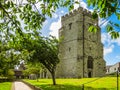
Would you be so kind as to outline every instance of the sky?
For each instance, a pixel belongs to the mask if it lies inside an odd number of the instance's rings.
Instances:
[[[101,27],[100,25],[101,31],[101,42],[103,43],[104,49],[103,53],[104,55],[104,60],[106,61],[106,65],[112,65],[118,63],[116,62],[120,62],[120,38],[113,40],[107,32],[106,34],[105,28],[107,24],[108,21],[106,21]],[[59,8],[54,14],[53,12],[53,17],[51,18],[48,17],[44,23],[43,22],[43,27],[41,31],[43,36],[47,36],[52,35],[57,37],[58,39],[58,31],[61,27],[61,16],[62,16],[68,13],[68,9],[66,8]],[[92,12],[93,10],[90,8],[88,8],[86,3],[82,0],[79,0],[82,2],[80,2],[80,6],[86,9]],[[112,15],[109,19],[109,20],[116,21],[119,23],[120,23],[114,15]],[[101,19],[100,19],[99,20],[99,25],[105,21]],[[79,6],[79,5],[75,4],[74,7],[74,9],[77,9]]]

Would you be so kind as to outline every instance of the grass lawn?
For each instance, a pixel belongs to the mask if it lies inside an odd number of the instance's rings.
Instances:
[[[86,88],[83,90],[116,90],[116,77],[105,77],[103,78],[99,78],[101,79],[96,78],[92,78],[76,79],[56,79],[57,85],[55,86],[52,85],[52,80],[50,79],[39,79],[39,82],[38,82],[35,80],[27,80],[29,79],[23,80],[30,83],[31,83],[31,84],[41,88],[44,90],[81,90],[82,86],[81,88],[82,84],[86,83],[84,87]],[[119,83],[120,81],[120,76],[119,78]],[[120,83],[119,86],[120,88]],[[94,82],[91,82],[92,81]],[[88,83],[89,82],[91,83]]]
[[[11,90],[12,82],[3,82],[1,83],[0,84],[0,90]]]

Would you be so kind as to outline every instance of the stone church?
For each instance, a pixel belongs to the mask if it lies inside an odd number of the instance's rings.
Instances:
[[[59,78],[75,78],[92,77],[97,77],[104,76],[106,71],[105,70],[105,65],[106,63],[103,58],[103,45],[101,42],[101,34],[100,29],[98,25],[98,19],[93,19],[90,11],[87,10],[80,7],[76,10],[75,10],[64,16],[62,16],[61,20],[62,26],[59,31],[59,35],[60,39],[62,36],[62,41],[60,42],[59,49],[59,56],[60,62],[58,65],[56,72],[56,77]],[[92,33],[88,31],[88,29],[90,25],[96,25],[99,29],[97,33]]]

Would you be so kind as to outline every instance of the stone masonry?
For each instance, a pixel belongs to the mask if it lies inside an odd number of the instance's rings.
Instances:
[[[62,26],[60,30],[59,31],[59,37],[63,39],[62,40],[59,46],[59,54],[60,62],[58,65],[56,72],[56,77],[59,78],[76,78],[91,77],[95,77],[104,76],[105,74],[105,62],[103,59],[103,46],[101,42],[101,36],[100,29],[98,26],[98,19],[93,19],[90,11],[87,11],[87,10],[80,7],[76,10],[75,10],[64,16],[62,16],[61,20]],[[94,33],[88,32],[88,29],[90,25],[96,25],[99,29],[97,33]]]

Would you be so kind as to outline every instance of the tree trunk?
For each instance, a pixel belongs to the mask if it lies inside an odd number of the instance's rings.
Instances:
[[[52,79],[53,81],[53,85],[56,85],[55,73],[55,71],[54,69],[51,73]]]
[[[39,82],[39,75],[37,73],[36,76],[37,82]]]

